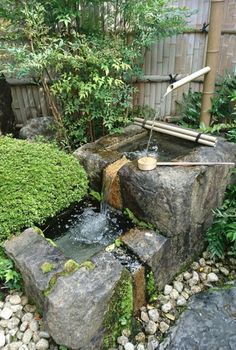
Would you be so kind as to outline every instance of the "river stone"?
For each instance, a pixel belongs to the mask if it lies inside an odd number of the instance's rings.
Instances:
[[[109,302],[113,294],[116,290],[116,286],[126,271],[122,266],[110,253],[102,252],[96,256],[94,260],[95,268],[90,270],[83,267],[71,275],[58,278],[57,282],[52,291],[46,298],[46,306],[45,319],[48,330],[56,343],[65,345],[67,348],[77,349],[79,344],[80,350],[96,350],[102,348],[103,337],[104,333],[104,326],[103,324],[105,315],[108,309]]]
[[[12,295],[11,297],[10,295],[9,302],[13,305],[17,305],[21,303],[21,299],[19,295]]]
[[[235,334],[236,324],[236,320],[235,316],[236,312],[236,287],[230,287],[232,288],[214,290],[198,294],[192,297],[188,305],[188,310],[182,313],[175,327],[171,331],[166,339],[160,346],[160,350],[176,350],[197,349],[201,350],[236,349],[236,338]]]
[[[47,350],[49,347],[49,343],[45,338],[44,340],[43,338],[39,340],[36,344],[36,349],[39,350]]]
[[[51,244],[43,237],[33,229],[31,228],[26,230],[18,236],[15,237],[7,241],[4,245],[7,254],[15,263],[22,274],[24,282],[25,291],[29,298],[35,302],[39,309],[43,309],[44,299],[43,292],[48,288],[49,282],[52,276],[56,273],[63,270],[64,264],[67,260],[60,250]],[[47,273],[43,273],[41,266],[46,262],[54,264],[55,268],[51,271]]]
[[[48,116],[46,117],[40,117],[32,118],[28,120],[26,125],[25,125],[21,128],[19,133],[19,137],[23,139],[33,139],[38,136],[42,136],[47,139],[53,139],[53,136],[54,138],[56,132],[55,127],[53,128],[54,124],[54,120],[53,117]]]
[[[216,282],[220,279],[218,277],[215,273],[211,272],[213,273],[209,273],[207,277],[207,282],[211,283]]]
[[[1,310],[0,315],[0,319],[7,320],[9,320],[13,313],[13,310],[11,308],[5,307]]]
[[[4,346],[5,344],[5,338],[4,331],[0,329],[0,348]]]

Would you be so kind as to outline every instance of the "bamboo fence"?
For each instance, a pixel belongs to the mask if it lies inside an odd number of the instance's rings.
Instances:
[[[198,70],[205,66],[205,55],[207,39],[207,33],[200,31],[203,27],[204,23],[208,23],[210,3],[210,0],[177,0],[172,2],[174,6],[186,6],[197,11],[191,18],[190,26],[194,28],[193,32],[189,32],[160,41],[156,43],[145,53],[144,58],[143,70],[144,74],[143,78],[135,83],[139,91],[134,95],[134,105],[148,106],[158,111],[161,107],[160,114],[161,117],[172,115],[176,115],[176,101],[180,101],[183,93],[190,88],[194,91],[202,91],[202,80],[199,79],[176,90],[171,94],[168,95],[164,104],[160,106],[161,99],[170,83],[170,73],[173,77],[177,74],[178,79]],[[50,114],[50,110],[48,103],[41,87],[20,81],[10,81],[13,99],[13,109],[15,113],[18,124],[25,124],[28,119],[38,116],[46,116]],[[225,0],[225,6],[224,21],[221,39],[221,50],[219,64],[218,74],[222,75],[227,71],[236,71],[236,0]]]

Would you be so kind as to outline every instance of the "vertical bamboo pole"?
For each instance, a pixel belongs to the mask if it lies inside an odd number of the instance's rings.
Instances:
[[[209,126],[211,116],[209,110],[211,107],[211,98],[213,97],[215,86],[215,82],[217,73],[219,52],[221,35],[221,28],[224,17],[224,0],[211,0],[210,19],[209,28],[207,49],[206,58],[206,63],[205,65],[210,67],[211,71],[207,74],[204,80],[203,90],[203,94],[201,108],[200,123],[203,123],[205,126]]]

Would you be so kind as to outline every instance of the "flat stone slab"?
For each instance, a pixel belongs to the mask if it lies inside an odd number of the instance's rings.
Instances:
[[[236,349],[236,284],[235,286],[213,290],[196,295],[192,297],[188,305],[188,310],[183,313],[178,321],[176,326],[171,330],[169,335],[165,341],[160,346],[159,350],[232,350]]]
[[[165,259],[165,255],[167,255],[170,250],[170,240],[154,231],[150,230],[140,230],[135,228],[130,230],[125,234],[121,238],[125,244],[138,258],[141,261],[148,266],[149,266],[153,273],[158,288],[162,288],[167,282],[170,278],[172,274],[168,259]]]

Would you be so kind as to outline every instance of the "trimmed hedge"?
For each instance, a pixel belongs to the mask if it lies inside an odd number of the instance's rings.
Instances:
[[[54,216],[72,203],[80,201],[87,192],[88,184],[86,173],[80,164],[72,155],[68,155],[58,149],[53,145],[42,143],[33,143],[2,136],[0,138],[0,241],[6,239],[9,235],[14,234],[27,227],[34,225],[41,224],[48,218]]]

